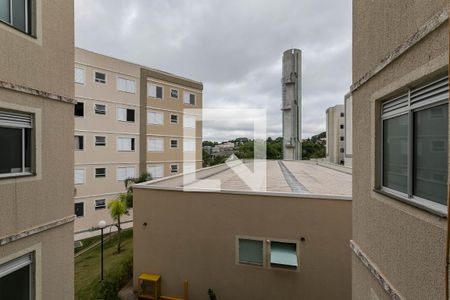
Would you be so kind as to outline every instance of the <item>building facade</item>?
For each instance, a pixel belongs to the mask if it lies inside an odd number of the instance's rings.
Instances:
[[[353,251],[352,266],[352,299],[444,299],[447,283],[445,279],[447,230],[448,146],[448,1],[441,0],[425,1],[404,0],[400,1],[375,1],[353,0],[353,84],[351,88],[353,104],[353,235],[351,246]]]
[[[344,105],[345,107],[344,115],[345,113],[344,119],[345,117],[344,128],[345,132],[344,137],[344,166],[351,168],[352,168],[352,154],[353,146],[352,119],[352,98],[351,93],[349,93],[345,95],[345,101]]]
[[[326,160],[331,163],[344,165],[345,139],[345,112],[344,105],[337,105],[326,110]]]
[[[18,0],[13,2],[2,1],[0,5],[0,112],[0,208],[0,299],[73,299],[74,291],[73,226],[73,130],[74,88],[73,83],[74,37],[73,1],[62,1]]]

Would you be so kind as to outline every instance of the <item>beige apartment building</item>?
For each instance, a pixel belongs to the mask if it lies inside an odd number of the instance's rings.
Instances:
[[[353,237],[351,242],[352,256],[352,299],[445,299],[445,293],[448,283],[445,279],[448,214],[448,145],[449,141],[448,82],[448,0],[427,0],[375,1],[353,0],[353,84],[351,89],[353,102]]]
[[[326,110],[326,160],[331,163],[336,164],[344,165],[345,139],[345,109],[344,105],[337,105]]]
[[[267,161],[267,189],[250,189],[239,174],[242,167],[253,168],[251,161],[231,168],[225,164],[202,169],[184,176],[182,174],[140,184],[134,186],[134,236],[133,243],[134,289],[140,290],[138,279],[141,273],[157,274],[161,276],[161,291],[164,296],[183,297],[183,282],[187,279],[189,286],[189,299],[206,299],[209,288],[213,289],[218,299],[351,299],[351,252],[348,247],[351,236],[351,175],[312,162],[298,161]],[[220,182],[220,189],[212,188],[216,181]]]
[[[74,37],[73,1],[16,0],[0,2],[0,5],[0,166],[0,299],[40,300],[49,299],[73,299],[74,291],[73,229],[73,130],[74,88],[73,83]]]
[[[353,108],[352,101],[352,97],[351,93],[345,94],[344,105],[345,109],[344,110],[344,119],[345,117],[344,126],[344,166],[352,169],[352,163],[353,141],[353,135],[352,106]]]
[[[124,179],[134,178],[145,172],[149,172],[154,179],[179,173],[188,168],[192,170],[201,167],[201,139],[202,129],[198,111],[185,111],[185,109],[200,109],[202,105],[202,84],[188,79],[82,49],[75,48],[75,92],[77,103],[75,109],[75,197],[75,213],[77,217],[75,224],[76,240],[98,233],[96,226],[100,220],[106,220],[108,224],[112,223],[107,206],[108,202],[116,198],[125,191]],[[123,218],[125,228],[132,226],[133,212],[131,208],[128,215]]]

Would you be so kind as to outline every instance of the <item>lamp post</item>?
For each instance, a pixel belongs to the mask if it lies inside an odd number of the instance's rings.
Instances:
[[[103,231],[106,226],[106,221],[102,220],[97,224],[98,228],[100,228],[101,232],[101,281],[103,281]]]

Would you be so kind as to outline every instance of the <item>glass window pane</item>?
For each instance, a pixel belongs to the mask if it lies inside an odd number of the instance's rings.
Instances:
[[[0,299],[5,299],[26,300],[30,299],[30,270],[31,266],[29,265],[1,278],[0,279]]]
[[[5,22],[10,23],[10,0],[0,0],[0,20],[1,20]]]
[[[275,242],[271,242],[271,259],[270,261],[272,266],[293,267],[295,268],[298,267],[298,261],[297,257],[296,244],[292,243]]]
[[[419,111],[414,113],[414,195],[445,205],[447,204],[447,172],[448,150],[448,104],[439,106]]]
[[[242,263],[261,265],[263,264],[263,242],[259,240],[258,240],[239,239],[239,262]]]
[[[31,172],[32,152],[32,133],[31,129],[27,128],[26,130],[25,128],[25,167],[27,172]]]
[[[14,128],[10,128],[0,127],[0,174],[11,173],[17,173],[22,172],[22,129]]]
[[[27,0],[14,0],[13,2],[12,0],[13,12],[13,17],[12,24],[17,28],[23,31],[26,31],[26,24],[25,1]]]
[[[407,180],[408,172],[407,168],[408,146],[408,115],[397,116],[383,121],[383,186],[395,190],[405,193],[407,193]]]

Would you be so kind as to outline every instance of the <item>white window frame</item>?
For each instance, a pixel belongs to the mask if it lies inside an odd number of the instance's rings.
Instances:
[[[121,76],[117,76],[116,79],[116,87],[118,91],[134,94],[136,93],[136,82],[135,80],[126,78]],[[123,82],[124,86],[124,88],[122,88],[120,82]]]
[[[164,144],[165,140],[164,137],[147,137],[147,152],[164,152]],[[150,141],[157,141],[161,144],[161,148],[158,147],[158,149],[153,148],[153,151],[151,145],[152,142]]]
[[[103,167],[94,167],[94,178],[107,178],[107,167],[101,166]],[[104,176],[97,176],[97,169],[104,169],[105,171]]]
[[[136,176],[136,170],[135,166],[118,166],[116,169],[116,180],[119,181],[123,181],[129,178],[135,178]],[[121,176],[121,172],[124,171],[125,171],[125,176]]]
[[[82,101],[78,101],[77,99],[77,104],[80,103],[84,104],[83,105],[83,115],[81,116],[75,115],[75,111],[74,113],[74,117],[77,118],[84,118],[86,114],[86,102]]]
[[[77,185],[81,185],[86,183],[86,172],[85,168],[75,168],[74,171],[74,184]],[[82,171],[83,174],[82,181],[78,181],[78,183],[76,179],[77,179],[77,178],[77,171]]]
[[[76,215],[76,218],[84,218],[86,214],[85,205],[86,204],[82,201],[83,202],[75,202],[74,205],[74,215],[75,213],[75,206],[76,204],[80,204],[81,203],[83,207],[83,215],[79,216]]]
[[[94,209],[97,210],[101,210],[106,209],[107,204],[106,203],[106,199],[95,199],[94,202]],[[104,204],[103,205],[99,204],[98,205],[98,201],[104,201]]]
[[[132,108],[120,107],[116,107],[116,115],[117,121],[122,122],[129,123],[133,124],[136,123],[136,118],[137,120],[136,114],[136,109]],[[129,121],[127,120],[128,114],[128,110],[133,110],[134,112],[134,121]],[[125,111],[124,118],[122,118],[123,112],[124,111]]]
[[[178,149],[179,147],[179,139],[177,138],[171,138],[170,141],[170,149]],[[173,147],[172,145],[172,141],[176,141],[176,147]]]
[[[178,100],[179,98],[179,89],[174,88],[170,88],[170,97],[171,99],[175,99]],[[177,93],[177,97],[173,97],[172,95],[172,91],[176,91]]]
[[[147,172],[152,176],[152,180],[153,179],[163,178],[164,176],[164,165],[162,164],[148,164],[147,167]],[[152,168],[158,168],[160,171],[160,176],[154,176],[150,169]]]
[[[197,102],[197,95],[195,93],[188,91],[184,91],[183,94],[183,100],[184,104],[195,106]],[[193,95],[194,97],[194,102],[193,105],[190,101],[190,96]]]
[[[135,152],[137,147],[136,143],[136,139],[135,137],[131,137],[119,136],[116,139],[116,148],[117,152]],[[124,139],[129,139],[130,149],[121,149],[119,142],[119,140],[126,140]],[[133,147],[133,138],[134,140],[134,150]]]
[[[179,122],[179,115],[174,113],[171,113],[170,116],[170,124],[178,124]],[[176,116],[177,118],[176,122],[173,122],[172,117],[172,116]]]
[[[299,248],[300,244],[298,240],[278,239],[270,239],[270,238],[266,240],[267,246],[267,267],[270,269],[282,270],[298,272],[300,269],[300,253]],[[297,266],[295,267],[286,265],[286,267],[280,266],[282,265],[273,266],[271,261],[272,259],[271,257],[272,253],[271,249],[273,241],[274,242],[278,243],[295,244],[296,248],[296,252]]]
[[[74,72],[74,81],[76,84],[85,85],[86,75],[85,77],[86,71],[84,68],[79,67],[75,67]],[[78,81],[77,79],[78,76]]]
[[[28,278],[29,292],[29,299],[35,299],[36,286],[36,254],[34,251],[23,255],[21,255],[10,260],[2,263],[0,263],[0,279],[16,272],[24,268],[29,266]]]
[[[107,76],[106,72],[97,70],[93,70],[93,79],[94,83],[96,83],[107,84]],[[105,78],[103,82],[101,79],[97,80],[96,75],[96,73],[103,74],[105,75]]]
[[[164,99],[164,86],[149,82],[147,84],[147,97],[152,97],[150,98],[162,100]],[[161,92],[161,98],[157,97],[157,87],[160,87],[162,91]],[[154,94],[151,92],[153,92],[153,88],[149,88],[152,87],[154,87]]]
[[[164,125],[164,112],[160,111],[147,111],[147,124],[152,125]],[[152,115],[156,116],[154,120],[152,120]]]
[[[97,147],[106,147],[107,145],[107,138],[106,136],[96,135],[94,137],[94,145]],[[97,140],[98,136],[100,138],[104,138],[105,141],[104,144],[97,144]]]
[[[98,103],[94,103],[94,115],[99,116],[106,116],[107,114],[107,105],[105,104]],[[105,112],[104,114],[98,113],[97,112],[97,106],[104,106],[104,112]]]
[[[74,150],[77,151],[84,151],[85,149],[85,136],[80,134],[76,134],[75,133],[74,138],[79,137],[81,137],[83,141],[83,147],[84,148],[80,149],[75,148],[75,144],[74,146]]]
[[[175,174],[179,173],[179,164],[177,163],[171,163],[169,167],[170,168],[170,172],[171,174]],[[172,167],[176,167],[176,171],[174,171]]]

